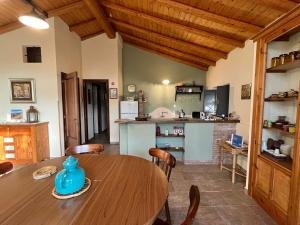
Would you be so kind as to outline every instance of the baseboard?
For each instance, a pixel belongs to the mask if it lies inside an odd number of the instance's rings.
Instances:
[[[114,145],[118,145],[120,143],[118,142],[110,142],[110,144]]]

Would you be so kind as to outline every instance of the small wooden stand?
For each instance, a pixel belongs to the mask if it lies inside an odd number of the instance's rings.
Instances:
[[[232,174],[232,181],[233,185],[235,182],[235,178],[236,174],[242,176],[242,177],[246,177],[246,174],[241,171],[238,171],[236,167],[237,165],[237,159],[238,155],[242,155],[246,157],[247,157],[248,153],[248,149],[246,148],[236,148],[225,141],[223,140],[222,140],[218,143],[220,147],[220,167],[221,171],[224,169],[230,171]],[[232,154],[233,159],[232,168],[225,166],[223,162],[224,160],[224,152]]]

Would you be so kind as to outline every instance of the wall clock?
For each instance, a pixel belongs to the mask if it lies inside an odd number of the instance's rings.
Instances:
[[[136,87],[133,83],[132,85],[128,85],[128,92],[132,93],[135,92],[136,92]]]

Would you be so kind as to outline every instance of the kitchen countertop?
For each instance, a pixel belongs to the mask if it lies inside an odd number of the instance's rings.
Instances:
[[[115,123],[124,124],[142,124],[163,123],[238,123],[241,121],[239,120],[206,120],[191,118],[182,119],[176,118],[152,118],[146,121],[139,121],[124,119],[119,119],[115,121]]]

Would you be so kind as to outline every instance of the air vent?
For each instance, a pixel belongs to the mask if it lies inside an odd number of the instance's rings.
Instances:
[[[41,47],[37,46],[24,46],[23,49],[23,55],[24,63],[41,63],[42,61],[41,51]]]

